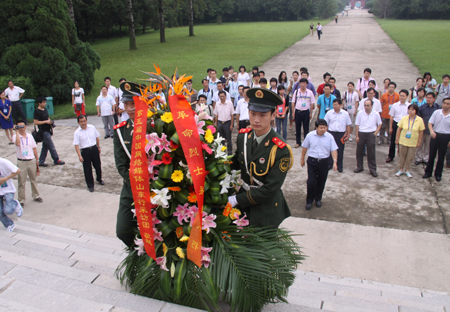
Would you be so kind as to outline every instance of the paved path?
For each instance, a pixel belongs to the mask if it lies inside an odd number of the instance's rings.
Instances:
[[[308,212],[304,210],[306,178],[306,170],[299,165],[301,149],[294,149],[295,165],[289,173],[283,189],[293,215],[281,225],[296,233],[305,235],[296,238],[309,256],[300,269],[324,274],[405,286],[450,292],[450,240],[447,234],[450,221],[450,199],[448,193],[449,171],[444,172],[442,183],[420,179],[424,168],[413,167],[414,179],[394,178],[396,163],[384,164],[388,146],[377,147],[377,153],[379,178],[374,179],[366,171],[358,175],[352,173],[355,166],[355,143],[348,143],[346,147],[344,173],[331,172],[326,187],[323,208],[314,208]],[[66,165],[42,168],[42,174],[39,178],[39,188],[45,203],[40,204],[30,201],[29,186],[23,219],[40,223],[44,230],[50,225],[64,227],[80,233],[88,232],[111,237],[115,237],[115,221],[121,184],[121,179],[115,169],[111,139],[101,139],[102,158],[105,186],[96,185],[94,193],[89,193],[86,188],[81,166],[71,143],[76,122],[72,119],[57,121],[54,139],[60,157],[66,161]],[[387,75],[406,87],[419,73],[369,15],[361,11],[352,10],[349,17],[341,18],[338,25],[331,23],[324,28],[325,36],[319,44],[316,37],[307,37],[295,45],[297,51],[305,51],[306,57],[294,55],[281,54],[263,65],[269,77],[276,74],[283,68],[290,71],[304,65],[310,69],[315,84],[319,84],[322,73],[329,69],[338,78],[338,86],[344,85],[347,80],[356,80],[364,67],[369,66],[374,70],[374,77],[380,81]],[[5,135],[1,132],[0,155],[15,162],[14,149],[6,144]],[[389,75],[389,71],[400,64],[404,64],[404,70],[398,70],[396,75]],[[373,53],[379,46],[370,42],[378,42],[388,54]],[[310,293],[299,292],[296,299],[290,296],[293,304]],[[94,117],[89,117],[89,122],[102,129],[101,123]],[[0,236],[0,251],[5,254],[5,240]],[[44,303],[34,306],[36,311],[49,309]],[[288,136],[288,142],[292,147],[295,143],[292,130]],[[19,222],[18,231],[20,235],[12,240],[16,244],[23,233]],[[324,64],[323,59],[334,58],[335,62],[330,65]],[[43,243],[35,239],[28,249]],[[322,305],[330,310],[351,310]],[[292,306],[292,311],[309,311],[296,306]],[[358,307],[354,311],[368,311],[367,306]],[[274,63],[279,58],[278,64],[288,64],[292,69]],[[343,60],[348,53],[352,55],[348,61]],[[0,297],[5,293],[0,284]],[[368,293],[364,300],[373,299]],[[340,292],[335,291],[333,296],[339,297]],[[90,301],[89,296],[77,294]],[[30,284],[38,281],[21,281]],[[9,259],[17,260],[8,253]],[[314,53],[324,57],[313,57]],[[370,39],[364,33],[370,33]],[[0,262],[0,271],[4,266]],[[51,296],[51,290],[45,296]]]

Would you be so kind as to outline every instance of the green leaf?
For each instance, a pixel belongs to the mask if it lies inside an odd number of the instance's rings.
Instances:
[[[161,268],[161,285],[163,292],[164,290],[165,295],[170,296],[171,291],[172,287],[172,279],[169,271],[163,270]]]
[[[177,262],[174,279],[174,289],[175,299],[177,299],[181,296],[184,278],[186,274],[187,268],[187,263],[186,258],[184,258]]]

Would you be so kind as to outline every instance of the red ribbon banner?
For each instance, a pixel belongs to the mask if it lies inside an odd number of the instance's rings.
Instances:
[[[135,114],[133,140],[132,150],[130,164],[130,179],[136,214],[139,226],[141,237],[143,241],[146,252],[150,257],[156,260],[156,255],[154,243],[153,222],[151,209],[149,180],[148,163],[147,156],[145,152],[145,147],[147,120],[147,112],[148,108],[146,103],[137,96],[134,96],[135,110]]]
[[[173,119],[174,124],[179,137],[180,143],[187,161],[188,167],[190,171],[197,198],[198,208],[198,212],[194,220],[190,235],[187,251],[187,257],[199,267],[201,267],[202,226],[202,218],[204,195],[204,187],[206,172],[201,142],[194,116],[194,112],[189,104],[183,95],[174,95],[169,97],[169,104]]]

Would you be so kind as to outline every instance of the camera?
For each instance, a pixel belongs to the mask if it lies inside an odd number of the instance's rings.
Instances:
[[[24,125],[17,125],[13,128],[16,129],[21,129],[25,127]]]
[[[51,120],[51,126],[52,128],[56,127],[55,122],[54,120]]]

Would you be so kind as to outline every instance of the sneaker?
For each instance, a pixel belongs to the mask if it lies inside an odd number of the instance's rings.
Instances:
[[[15,212],[17,216],[17,217],[21,217],[23,213],[23,209],[19,201],[16,200],[17,204],[15,211]]]
[[[48,167],[48,164],[44,163],[39,163],[39,167]]]
[[[353,140],[351,136],[348,141],[351,142],[353,142]]]
[[[412,176],[410,172],[407,172],[405,173],[408,178],[412,178]]]
[[[59,161],[54,164],[55,165],[64,165],[65,163],[65,162],[61,160],[57,160]]]
[[[394,175],[397,177],[399,177],[403,174],[405,173],[401,170],[400,170]]]
[[[15,225],[13,222],[13,224],[7,227],[6,230],[8,232],[13,232],[14,228],[15,230]]]
[[[43,199],[39,197],[38,197],[33,200],[40,203],[44,202],[43,201]],[[23,204],[22,205],[23,207]]]

